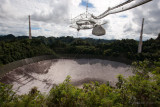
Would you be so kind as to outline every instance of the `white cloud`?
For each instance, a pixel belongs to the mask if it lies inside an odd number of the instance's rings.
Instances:
[[[85,12],[85,6],[80,6],[81,0],[0,0],[0,34],[6,34],[11,33],[15,35],[28,35],[28,17],[29,13],[31,15],[32,27],[36,28],[40,28],[36,30],[32,30],[32,35],[38,36],[40,35],[48,37],[49,36],[72,36],[77,37],[77,33],[76,29],[69,28],[69,23],[70,19],[80,14]],[[144,31],[144,35],[146,35],[145,39],[146,38],[154,37],[155,34],[156,36],[159,30],[160,33],[160,27],[158,24],[159,15],[157,15],[158,11],[160,11],[160,1],[156,0],[153,0],[152,3],[149,3],[135,9],[105,17],[104,20],[107,20],[109,22],[107,25],[103,25],[106,30],[106,35],[99,37],[93,36],[91,30],[87,30],[81,31],[78,33],[78,37],[88,37],[104,39],[124,39],[126,38],[137,39],[139,38],[139,34],[141,23],[142,17],[146,18],[146,23]],[[127,0],[89,0],[89,2],[93,4],[94,8],[89,8],[89,12],[95,14],[93,15],[98,15],[108,9],[108,7],[112,7],[116,5],[125,1]],[[147,36],[147,35],[151,35],[152,36]],[[150,27],[153,26],[155,27]]]

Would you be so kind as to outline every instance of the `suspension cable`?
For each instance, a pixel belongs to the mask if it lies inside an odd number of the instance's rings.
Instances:
[[[107,8],[109,9],[107,10],[98,16],[97,17],[95,16],[91,16],[96,19],[100,19],[106,17],[108,15],[117,13],[125,11],[139,6],[149,2],[153,0],[129,0],[121,4],[111,8]]]
[[[86,17],[87,19],[88,9],[88,0],[86,0]]]

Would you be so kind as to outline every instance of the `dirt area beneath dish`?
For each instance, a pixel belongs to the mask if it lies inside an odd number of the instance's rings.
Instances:
[[[17,94],[25,94],[29,92],[31,88],[35,87],[35,86],[43,93],[48,93],[52,87],[58,84],[63,82],[68,75],[72,76],[71,77],[71,83],[76,86],[80,87],[84,83],[88,83],[91,81],[97,81],[103,83],[107,83],[105,82],[109,81],[111,85],[115,85],[115,82],[117,82],[117,75],[121,74],[126,77],[132,75],[131,69],[130,66],[122,63],[112,61],[96,59],[53,59],[55,60],[50,60],[40,61],[40,62],[27,65],[17,68],[11,71],[3,77],[0,80],[0,82],[13,85],[13,90],[17,92]]]

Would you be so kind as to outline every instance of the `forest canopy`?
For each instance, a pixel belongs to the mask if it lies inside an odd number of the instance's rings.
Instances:
[[[121,75],[118,76],[118,82],[117,82],[115,87],[111,86],[108,81],[106,84],[100,84],[97,82],[93,82],[89,84],[84,84],[82,89],[76,87],[71,84],[70,83],[70,76],[67,77],[64,82],[58,85],[53,87],[47,95],[43,94],[39,91],[38,91],[36,87],[33,87],[28,94],[22,95],[16,95],[12,90],[12,86],[10,85],[6,85],[2,83],[0,83],[0,103],[2,107],[94,107],[128,107],[158,107],[160,104],[160,62],[155,62],[153,66],[148,68],[149,61],[142,61],[144,62],[134,63],[134,73],[136,74],[128,78],[125,78]]]
[[[157,39],[150,39],[146,41],[143,42],[143,47],[141,55],[137,53],[138,47],[138,41],[132,39],[112,40],[95,39],[89,38],[74,38],[69,36],[65,37],[48,37],[48,38],[41,36],[37,37],[33,37],[33,39],[29,40],[27,36],[23,36],[15,37],[15,36],[11,34],[3,36],[0,36],[0,65],[9,63],[18,60],[31,57],[43,55],[54,55],[56,56],[64,54],[67,55],[77,56],[80,55],[84,56],[86,55],[90,56],[97,57],[101,56],[103,58],[110,57],[119,58],[117,57],[126,58],[132,61],[142,61],[146,59],[153,61],[158,60],[160,57],[160,37],[159,35]]]
[[[132,61],[133,71],[134,75],[127,78],[125,78],[121,75],[117,76],[118,81],[115,86],[111,86],[106,80],[106,84],[101,84],[97,82],[93,82],[88,84],[84,84],[82,89],[78,88],[74,86],[70,83],[71,78],[68,76],[63,83],[53,87],[47,95],[42,93],[35,87],[32,88],[28,94],[22,95],[18,95],[12,90],[12,86],[0,83],[0,103],[2,107],[68,107],[72,106],[77,107],[93,107],[91,106],[100,107],[133,107],[137,106],[142,107],[158,107],[160,104],[160,41],[160,34],[157,39],[150,39],[143,42],[143,50],[141,54],[137,54],[138,42],[132,39],[114,40],[97,40],[89,38],[85,38],[61,37],[57,38],[53,37],[49,37],[47,38],[42,36],[38,37],[34,37],[31,41],[26,36],[20,37],[16,37],[13,35],[8,35],[6,36],[0,36],[0,63],[1,65],[9,63],[18,60],[35,56],[44,55],[52,55],[57,56],[66,54],[75,56],[79,54],[93,56],[103,56],[103,58],[108,57],[123,57],[128,59]]]

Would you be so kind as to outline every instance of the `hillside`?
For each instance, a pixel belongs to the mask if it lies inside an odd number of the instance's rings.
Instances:
[[[157,39],[151,39],[143,42],[143,51],[141,54],[137,54],[138,41],[128,39],[108,41],[109,40],[96,40],[87,38],[85,39],[69,37],[62,37],[58,38],[52,37],[47,38],[45,37],[35,37],[30,41],[26,36],[22,37],[16,37],[12,35],[0,37],[0,61],[1,65],[9,63],[17,60],[35,56],[44,55],[53,55],[58,57],[60,55],[69,55],[73,56],[84,55],[92,56],[93,58],[99,56],[103,56],[100,58],[111,57],[117,58],[120,57],[126,58],[132,61],[137,61],[132,64],[133,67],[131,71],[135,74],[125,79],[122,75],[117,76],[118,81],[116,82],[114,87],[109,81],[104,82],[101,85],[99,82],[95,82],[83,84],[81,89],[71,85],[71,79],[69,75],[66,79],[62,74],[64,68],[60,66],[63,64],[64,67],[64,59],[60,64],[58,68],[63,68],[60,73],[57,68],[57,72],[49,71],[46,72],[50,73],[56,73],[49,78],[53,79],[56,74],[63,76],[64,82],[55,86],[55,84],[51,89],[47,95],[38,91],[37,87],[33,87],[27,94],[23,95],[18,95],[12,90],[12,86],[0,82],[0,99],[0,103],[2,107],[8,107],[13,106],[20,107],[24,106],[29,107],[52,107],[56,106],[61,107],[68,107],[72,106],[76,107],[81,106],[91,106],[118,107],[129,106],[133,107],[137,106],[137,104],[141,107],[157,107],[160,103],[159,97],[160,87],[160,42],[159,35]],[[28,78],[29,74],[25,73],[25,75],[21,72],[22,76],[26,76],[25,81],[19,79],[17,80],[12,77],[16,72],[18,73],[20,71],[15,69],[15,72],[10,73],[6,78],[14,79],[14,80],[23,82],[21,83],[28,81],[29,84],[30,79]],[[33,76],[30,76],[34,79],[38,76],[34,77],[34,72],[40,72],[36,69],[42,68],[45,69],[46,65],[31,68],[31,64],[27,69],[31,69]],[[112,77],[114,73],[112,67],[112,70],[106,70],[105,76],[110,76],[106,79],[111,80],[109,77],[113,79]],[[105,67],[95,68],[90,66],[91,71],[102,72],[99,70]],[[83,71],[79,72],[86,74],[85,70],[89,67],[83,65]],[[69,67],[68,71],[71,72],[71,70],[69,69],[76,70],[66,65],[67,69]],[[39,79],[43,85],[46,80],[40,80],[42,77]],[[21,91],[25,92],[25,88],[24,90],[22,86]],[[120,68],[116,67],[118,73]],[[57,76],[57,81],[59,81],[59,77]],[[73,71],[72,75],[77,72]],[[104,67],[111,66],[109,64]],[[38,75],[42,76],[42,72]],[[101,72],[101,76],[105,75]],[[79,64],[74,62],[72,64]],[[90,61],[91,65],[94,64]],[[42,62],[37,64],[43,64]],[[113,66],[117,66],[114,63]],[[92,73],[88,74],[92,76]],[[110,75],[107,74],[110,72]],[[96,74],[99,75],[100,73]],[[68,62],[65,63],[68,64]]]
[[[143,42],[143,51],[141,54],[137,54],[138,43],[139,42],[132,39],[114,40],[105,40],[86,38],[75,38],[67,36],[68,37],[56,37],[58,38],[53,37],[49,37],[47,38],[42,36],[36,37],[35,37],[31,40],[28,39],[27,36],[17,37],[11,34],[4,36],[0,36],[0,65],[9,63],[18,60],[26,58],[28,58],[41,55],[63,55],[61,54],[76,56],[82,55],[83,56],[87,55],[95,57],[112,57],[117,58],[119,57],[126,58],[132,61],[142,61],[146,59],[153,61],[158,60],[160,57],[160,41],[158,38],[154,40],[155,39],[150,39],[146,41]]]

